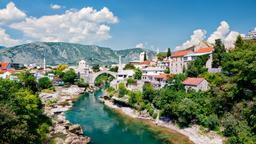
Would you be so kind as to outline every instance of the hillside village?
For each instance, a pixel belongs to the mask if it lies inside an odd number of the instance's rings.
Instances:
[[[138,118],[152,120],[156,125],[160,125],[166,127],[172,127],[181,133],[186,135],[197,143],[202,143],[206,142],[213,143],[222,143],[226,139],[218,135],[212,131],[204,136],[201,135],[197,125],[191,129],[187,130],[180,130],[173,123],[169,116],[184,118],[175,120],[180,126],[186,126],[198,123],[207,127],[211,130],[216,130],[220,122],[216,118],[217,114],[208,114],[204,115],[207,122],[203,123],[195,114],[190,117],[194,111],[190,113],[180,116],[173,112],[169,112],[172,108],[166,107],[172,102],[178,101],[180,96],[189,97],[199,95],[206,95],[217,85],[212,82],[223,71],[221,66],[222,56],[225,53],[232,52],[233,48],[226,50],[220,39],[214,44],[210,44],[206,42],[202,41],[198,45],[185,49],[173,51],[167,48],[167,52],[157,52],[154,59],[148,59],[147,52],[142,52],[137,60],[124,64],[122,62],[122,56],[119,56],[119,63],[106,66],[95,65],[90,67],[85,60],[80,60],[76,66],[69,66],[65,64],[60,64],[56,66],[47,66],[47,59],[44,59],[44,63],[41,65],[28,64],[30,65],[8,62],[0,62],[0,78],[15,81],[21,81],[22,75],[28,77],[32,75],[37,82],[39,87],[42,91],[39,96],[45,107],[46,116],[61,118],[64,124],[56,122],[54,134],[56,130],[64,129],[66,134],[70,132],[65,128],[65,124],[70,124],[63,117],[63,113],[71,108],[73,99],[83,91],[92,92],[101,87],[106,87],[106,81],[110,85],[105,89],[104,94],[101,98],[101,101],[110,107],[119,107],[127,113]],[[238,42],[254,40],[256,37],[255,33],[251,33],[246,37],[238,37]],[[80,133],[77,135],[72,134],[72,138],[67,136],[66,140],[75,139],[88,142],[91,139],[87,137],[79,137]],[[65,91],[65,87],[71,86],[69,91],[75,92],[72,94],[66,94],[62,96],[58,96],[61,91]],[[189,109],[192,102],[185,98],[189,104],[185,104],[184,112]],[[207,140],[202,142],[198,141],[196,137],[200,137]],[[194,133],[194,136],[187,134],[186,131]],[[169,98],[176,95],[170,102]],[[170,97],[164,99],[165,95]],[[208,135],[212,135],[211,139]],[[83,86],[83,89],[78,88]],[[80,127],[77,128],[81,131]]]

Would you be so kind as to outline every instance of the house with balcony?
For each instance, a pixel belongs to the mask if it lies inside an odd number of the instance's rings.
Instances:
[[[150,74],[157,75],[165,72],[163,71],[166,69],[159,67],[147,67],[142,69],[143,74]]]
[[[160,74],[145,74],[145,73],[142,75],[142,79],[141,80],[145,83],[151,83],[154,87],[154,88],[158,89],[162,88],[166,85],[168,80],[173,76],[171,75],[162,73]]]

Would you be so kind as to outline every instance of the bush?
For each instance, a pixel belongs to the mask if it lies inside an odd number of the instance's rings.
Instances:
[[[118,87],[118,91],[119,97],[122,97],[126,95],[127,93],[128,95],[128,90],[126,88],[124,83],[120,83]]]
[[[225,115],[223,122],[224,130],[223,132],[224,136],[232,136],[236,135],[237,131],[236,126],[238,125],[238,121],[237,120],[234,116],[229,113],[230,114]]]
[[[62,80],[66,83],[73,84],[74,84],[75,80],[77,77],[76,73],[75,73],[74,69],[70,69],[64,73],[63,78]]]
[[[140,80],[142,76],[142,71],[138,68],[135,69],[134,79]]]
[[[131,78],[128,78],[127,81],[128,84],[136,84],[137,81]]]
[[[211,114],[211,115],[207,117],[205,123],[204,121],[204,125],[210,129],[211,130],[216,130],[216,129],[219,125],[219,120],[216,114]]]
[[[156,119],[158,115],[158,113],[153,113],[152,117],[154,118],[152,119]]]
[[[47,89],[52,87],[52,83],[48,77],[42,77],[44,78],[40,78],[38,81],[38,85],[39,89]]]
[[[80,79],[75,83],[80,87],[84,87],[86,88],[90,85],[83,80],[85,79]]]
[[[124,70],[133,69],[135,69],[135,66],[133,64],[129,63],[125,65]]]
[[[113,66],[115,67],[112,67],[108,70],[114,72],[118,72],[118,66]]]

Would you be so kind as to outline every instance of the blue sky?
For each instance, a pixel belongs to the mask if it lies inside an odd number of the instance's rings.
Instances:
[[[256,0],[14,0],[13,2],[18,9],[26,13],[27,17],[32,17],[39,18],[42,16],[60,14],[64,14],[66,10],[74,9],[79,10],[85,7],[91,7],[98,11],[105,7],[107,7],[114,16],[118,18],[118,22],[107,24],[110,29],[107,36],[98,41],[89,40],[88,44],[97,44],[103,46],[107,46],[116,49],[122,49],[134,47],[139,43],[143,43],[144,47],[151,49],[159,48],[160,50],[164,50],[168,47],[173,49],[177,46],[190,39],[190,35],[197,29],[203,29],[207,31],[206,37],[209,37],[217,28],[224,19],[229,25],[230,29],[242,33],[246,33],[251,29],[256,28],[256,19],[255,12]],[[6,24],[2,24],[1,28],[12,38],[17,39],[21,39],[21,41],[34,41],[38,39],[34,38],[31,40],[27,37],[24,38],[24,31],[11,28]],[[4,9],[10,1],[6,0],[0,0],[0,9]],[[53,10],[49,5],[59,4],[62,8]],[[86,44],[87,40],[80,42]]]

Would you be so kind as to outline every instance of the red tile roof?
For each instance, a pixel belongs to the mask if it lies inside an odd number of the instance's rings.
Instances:
[[[179,50],[181,51],[176,51],[172,53],[172,57],[181,57],[190,53],[192,53],[192,50]]]
[[[155,78],[167,80],[173,77],[173,75],[169,74],[162,73],[158,75],[153,75],[143,74],[143,76],[150,76]]]
[[[167,74],[161,74],[159,75],[155,75],[154,78],[158,78],[166,80],[170,79],[172,76],[173,75]]]
[[[205,78],[196,78],[190,77],[185,80],[183,82],[184,85],[191,85],[196,86],[200,84],[204,79]]]
[[[142,62],[139,64],[143,64],[148,65],[152,62],[149,60],[147,60]]]
[[[5,70],[6,70],[8,65],[10,64],[6,62],[0,62],[0,69]]]
[[[15,71],[13,70],[0,70],[0,73],[3,73],[8,72],[12,74],[15,74]]]
[[[203,48],[200,48],[195,51],[195,53],[208,53],[213,51],[213,48],[211,47],[207,47]]]

